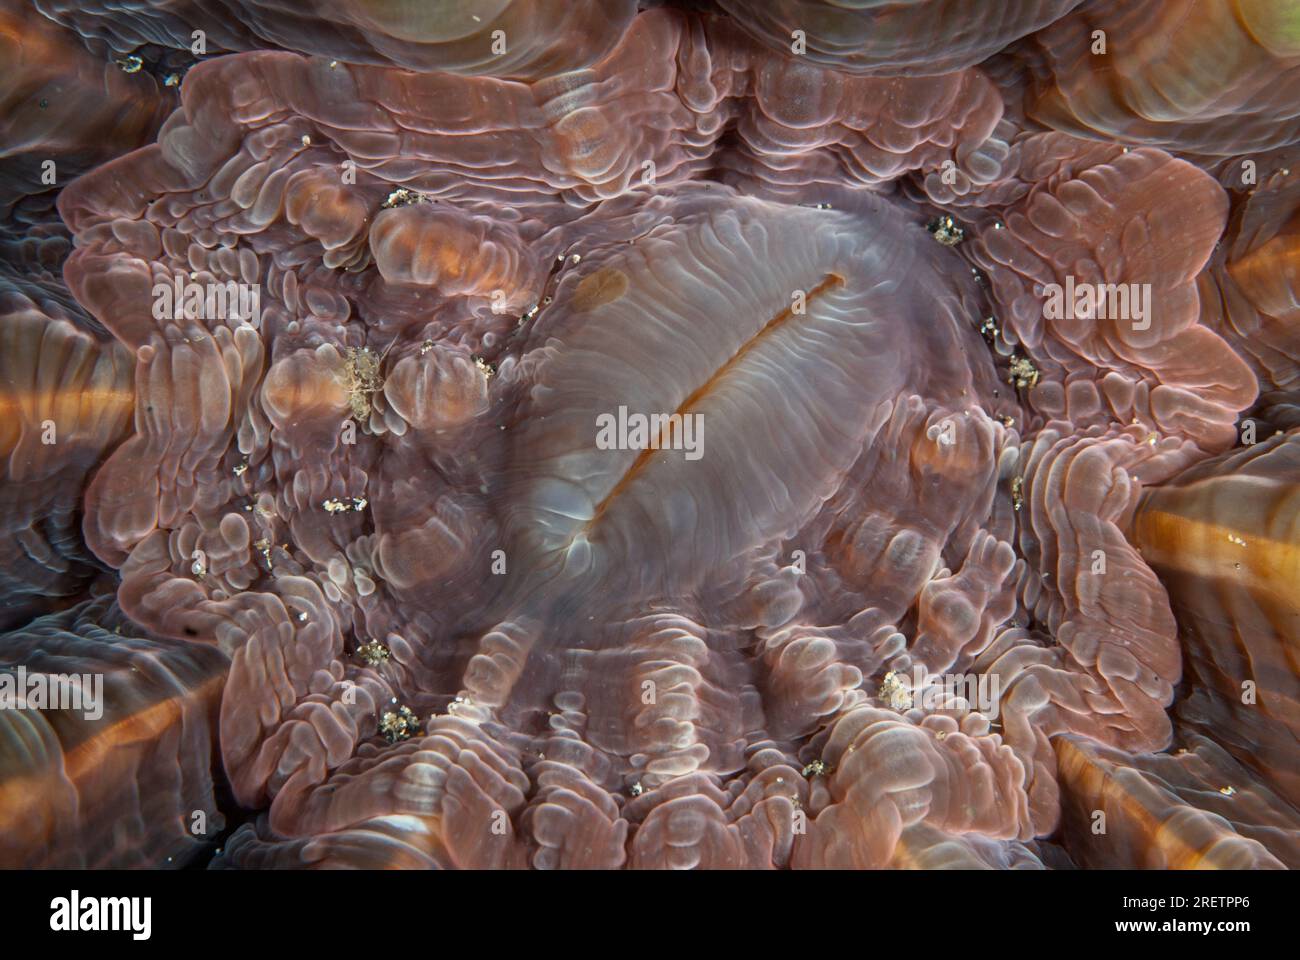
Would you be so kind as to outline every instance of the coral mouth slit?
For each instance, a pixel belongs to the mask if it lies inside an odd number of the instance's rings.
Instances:
[[[710,379],[694,390],[678,407],[671,416],[683,418],[691,413],[702,398],[708,395],[717,384],[743,363],[745,358],[762,340],[798,315],[793,303],[774,316],[752,337],[713,373]],[[619,481],[597,505],[592,516],[575,534],[569,545],[579,537],[589,538],[611,502],[616,499],[647,465],[655,453],[659,451],[664,438],[657,434],[648,446],[641,452]],[[844,284],[844,278],[831,272],[807,292],[805,309],[823,294]]]

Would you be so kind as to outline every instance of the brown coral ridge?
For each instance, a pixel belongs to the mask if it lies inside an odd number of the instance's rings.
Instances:
[[[40,204],[21,200],[9,228],[32,271],[0,291],[0,403],[19,414],[0,435],[16,550],[0,554],[5,672],[77,666],[109,677],[106,718],[16,714],[0,757],[0,819],[28,816],[44,796],[51,864],[159,864],[197,853],[190,813],[219,831],[218,785],[257,816],[224,840],[217,867],[1038,867],[1291,866],[1295,853],[1294,542],[1294,433],[1291,239],[1300,197],[1290,186],[1288,92],[1259,82],[1294,58],[1271,3],[1227,4],[1127,46],[1124,33],[1167,16],[1159,6],[1018,0],[993,17],[941,0],[839,5],[802,0],[714,13],[622,5],[468,4],[446,17],[316,1],[293,13],[253,0],[220,22],[195,4],[141,4],[128,13],[40,0],[51,50],[124,54],[94,116],[129,98],[146,120],[158,94],[129,58],[163,62],[198,28],[211,40],[154,143],[101,164],[58,194],[71,254]],[[1184,62],[1217,30],[1242,54],[1219,91],[1192,90]],[[140,824],[105,847],[86,839],[98,810]],[[1232,170],[1253,148],[1264,181],[1246,192]],[[1098,24],[1115,49],[1104,64],[1086,49]],[[40,863],[37,848],[9,847],[2,862]]]
[[[1133,520],[1133,540],[1169,586],[1172,601],[1181,621],[1192,689],[1178,708],[1178,717],[1187,728],[1213,737],[1235,758],[1294,805],[1300,802],[1300,779],[1292,762],[1300,735],[1300,690],[1295,586],[1300,577],[1296,545],[1300,513],[1300,443],[1294,431],[1271,436],[1190,468],[1164,486],[1146,493]]]
[[[211,647],[136,636],[135,629],[108,600],[100,597],[58,614],[42,617],[4,638],[3,664],[8,681],[26,680],[21,691],[6,690],[6,696],[35,697],[38,676],[54,691],[60,677],[65,701],[55,702],[47,692],[29,708],[0,710],[0,862],[9,867],[105,868],[179,866],[209,847],[224,827],[212,772],[217,710],[230,662]],[[112,811],[115,829],[104,830],[104,811]]]

